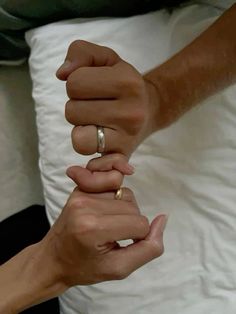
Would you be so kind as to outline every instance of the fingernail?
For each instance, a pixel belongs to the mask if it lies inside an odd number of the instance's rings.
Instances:
[[[72,168],[68,168],[66,171],[67,176],[73,179],[73,173],[74,175],[73,170]]]
[[[159,232],[163,233],[166,227],[168,220],[169,216],[166,214],[160,214],[162,215],[158,216],[157,227],[159,231]]]
[[[67,60],[58,68],[57,73],[58,74],[59,74],[65,70],[69,69],[71,65],[71,61]]]
[[[151,224],[151,231],[148,236],[147,239],[150,239],[156,241],[162,241],[163,235],[163,233],[165,229],[168,219],[168,215],[166,214],[159,214],[159,215],[155,217]]]
[[[135,168],[130,164],[127,164],[127,170],[133,173],[135,172]]]

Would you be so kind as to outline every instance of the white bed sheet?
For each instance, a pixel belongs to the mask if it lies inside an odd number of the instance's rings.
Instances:
[[[34,204],[44,204],[43,198],[42,187],[38,165],[38,142],[35,119],[34,104],[31,96],[32,86],[27,65],[13,66],[9,67],[5,66],[0,66],[0,175],[0,198],[1,202],[0,209],[0,221],[17,212],[25,208]]]
[[[171,214],[165,236],[166,251],[163,256],[140,269],[123,281],[108,282],[86,287],[74,287],[60,297],[61,314],[174,314],[233,314],[236,310],[236,250],[235,246],[236,192],[236,138],[236,86],[232,87],[206,101],[184,116],[179,122],[147,139],[134,154],[131,161],[136,167],[136,174],[126,180],[126,184],[134,190],[141,209],[150,219],[159,212],[167,212]],[[64,104],[67,98],[64,83],[56,80],[54,73],[63,60],[69,43],[75,39],[83,39],[111,47],[142,72],[146,71],[165,60],[176,51],[188,43],[216,19],[220,13],[208,6],[193,5],[176,11],[172,16],[163,11],[130,18],[119,19],[73,20],[53,24],[30,31],[27,35],[27,40],[31,47],[30,68],[34,84],[33,95],[36,103],[37,121],[40,143],[40,163],[48,216],[51,223],[55,221],[73,187],[72,183],[65,175],[66,168],[72,164],[84,164],[89,158],[78,155],[73,151],[70,141],[71,126],[64,119]]]

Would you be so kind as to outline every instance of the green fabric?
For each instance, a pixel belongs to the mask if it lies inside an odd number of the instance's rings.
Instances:
[[[55,21],[66,19],[81,17],[117,16],[128,16],[145,13],[153,10],[157,10],[164,7],[172,7],[186,1],[180,0],[176,1],[170,0],[166,1],[150,0],[0,0],[0,60],[15,60],[27,57],[29,49],[24,40],[24,34],[26,30]]]

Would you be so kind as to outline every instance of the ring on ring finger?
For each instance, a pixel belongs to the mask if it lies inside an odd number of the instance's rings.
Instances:
[[[105,149],[105,137],[104,128],[101,126],[97,126],[97,152],[100,153],[104,153]]]
[[[122,188],[120,188],[116,191],[115,196],[115,200],[121,200],[122,198],[123,192]]]

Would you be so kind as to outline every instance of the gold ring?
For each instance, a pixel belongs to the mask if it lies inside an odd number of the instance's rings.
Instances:
[[[123,192],[122,188],[120,188],[116,191],[115,195],[115,199],[117,200],[121,200],[122,198]]]

